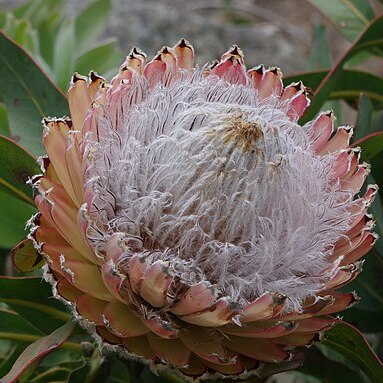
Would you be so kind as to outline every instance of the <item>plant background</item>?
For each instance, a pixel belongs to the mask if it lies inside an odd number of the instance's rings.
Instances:
[[[133,44],[141,48],[151,57],[163,44],[174,45],[180,37],[185,37],[195,46],[198,61],[201,65],[218,57],[235,42],[244,50],[248,68],[261,63],[281,67],[288,82],[302,78],[305,84],[316,90],[312,111],[307,114],[312,117],[318,108],[335,110],[339,123],[355,125],[355,139],[364,149],[363,158],[374,165],[370,183],[378,182],[382,189],[383,168],[383,19],[375,27],[375,32],[367,32],[368,49],[358,47],[357,38],[376,16],[383,14],[383,3],[377,0],[147,0],[107,0],[85,1],[35,0],[29,1],[1,0],[0,5],[0,27],[34,57],[50,79],[65,92],[74,70],[87,74],[91,68],[110,79]],[[134,382],[155,383],[181,380],[169,374],[157,377],[141,366],[101,356],[89,337],[79,329],[69,325],[62,326],[70,317],[62,305],[51,299],[50,287],[42,285],[39,277],[31,279],[16,278],[22,276],[39,275],[40,260],[27,242],[13,253],[13,262],[22,273],[13,268],[10,250],[25,237],[24,223],[35,211],[31,204],[31,191],[23,182],[38,170],[32,158],[20,150],[13,142],[26,147],[32,155],[42,154],[40,121],[42,112],[60,116],[68,113],[64,97],[46,78],[13,44],[3,37],[0,41],[0,134],[13,140],[0,139],[0,206],[0,275],[0,345],[0,377],[15,370],[13,378],[7,375],[0,382]],[[346,290],[355,289],[363,299],[359,305],[344,314],[344,319],[357,326],[365,335],[376,354],[371,351],[360,334],[351,328],[341,325],[332,330],[324,343],[309,350],[304,367],[295,372],[287,372],[257,381],[285,383],[352,382],[383,382],[383,369],[377,358],[383,356],[383,247],[382,239],[366,258],[365,270],[355,283]],[[379,197],[373,207],[378,232],[383,233],[382,203]],[[20,84],[20,78],[33,93],[40,107],[39,111],[23,99],[25,90]],[[326,88],[318,86],[331,68],[333,69]],[[63,346],[43,358],[50,346],[64,342]],[[25,349],[30,343],[41,340],[40,348]],[[17,64],[11,72],[8,65],[13,59]],[[349,53],[344,61],[338,62],[347,49]],[[297,72],[309,72],[296,77]]]

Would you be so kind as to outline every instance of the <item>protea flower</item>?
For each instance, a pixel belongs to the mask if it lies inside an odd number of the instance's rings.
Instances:
[[[335,132],[332,112],[323,112],[313,121],[301,126],[297,122],[310,103],[302,82],[283,87],[279,68],[260,66],[246,71],[242,51],[234,46],[210,67],[194,68],[192,46],[183,39],[174,48],[164,47],[152,61],[146,64],[146,55],[134,47],[110,85],[93,71],[88,79],[75,73],[68,94],[71,118],[46,119],[43,140],[47,155],[42,162],[43,174],[33,181],[38,192],[35,200],[40,213],[34,219],[32,234],[38,248],[47,261],[46,276],[53,286],[54,294],[67,303],[80,323],[92,332],[101,344],[129,357],[145,360],[156,368],[170,366],[191,379],[233,375],[242,379],[258,370],[264,362],[278,362],[290,359],[297,348],[310,344],[338,320],[327,315],[344,310],[359,300],[355,294],[334,292],[361,272],[361,259],[376,241],[371,218],[366,212],[376,193],[375,186],[369,186],[363,196],[358,195],[369,171],[367,164],[359,164],[359,150],[348,146],[353,129],[341,125]]]

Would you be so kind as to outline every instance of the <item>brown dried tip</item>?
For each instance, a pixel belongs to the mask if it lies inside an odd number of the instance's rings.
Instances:
[[[310,98],[310,99],[312,98],[314,94],[314,90],[310,87],[305,87],[305,90],[306,96]]]
[[[159,52],[153,59],[153,61],[163,61],[161,55],[162,52]]]
[[[134,60],[145,61],[146,59],[146,54],[140,49],[136,47],[133,47],[130,51],[127,58],[130,60]]]
[[[98,75],[98,73],[94,71],[90,71],[89,76],[90,80],[93,82],[100,81],[98,80],[102,81],[106,81],[105,80],[102,76]]]
[[[138,48],[134,46],[131,50],[130,55],[130,57],[135,58],[133,57],[139,56],[143,56],[141,57],[146,58],[146,54]]]
[[[211,70],[216,67],[219,63],[219,62],[218,60],[214,60],[209,66],[210,71]]]
[[[190,45],[188,41],[184,38],[180,38],[182,39],[175,45],[181,48],[190,47]]]
[[[44,156],[40,157],[40,158],[42,162],[42,169],[45,173],[47,169],[51,162],[48,156]],[[35,216],[37,217],[38,215],[38,217],[41,216],[41,213],[37,213],[39,214]]]
[[[283,74],[280,68],[279,67],[271,66],[273,67],[269,67],[268,70],[272,73],[278,76],[282,79],[283,75]]]
[[[256,72],[261,75],[263,75],[265,71],[265,67],[262,63],[261,65],[259,65],[253,68],[255,72]]]
[[[45,116],[42,120],[42,124],[45,125],[46,125],[51,122],[55,122],[56,120],[56,118],[46,117]]]
[[[83,76],[76,72],[72,75],[71,83],[72,81],[73,85],[75,83],[78,81],[87,81],[87,78]]]
[[[48,124],[53,123],[63,123],[69,127],[70,128],[72,128],[73,124],[71,119],[67,117],[55,118],[57,117],[44,117],[42,121],[43,125],[47,126]]]
[[[284,294],[276,292],[272,292],[271,294],[274,302],[275,304],[280,305],[284,304],[287,298],[288,297]]]
[[[352,307],[361,301],[361,296],[360,298],[354,290],[352,293],[351,291],[352,297],[352,298],[347,308],[351,308]]]
[[[304,91],[306,89],[302,82],[303,81],[297,81],[299,82],[295,82],[290,85],[293,87],[298,91],[296,92]]]
[[[237,45],[233,45],[233,46],[229,52],[229,53],[233,55],[237,55],[241,56],[242,54],[242,53],[238,46]]]
[[[161,54],[170,54],[169,49],[169,47],[168,46],[164,46],[160,51]]]

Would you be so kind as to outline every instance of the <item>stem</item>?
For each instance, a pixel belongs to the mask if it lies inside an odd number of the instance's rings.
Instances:
[[[102,356],[98,348],[96,348],[93,353],[91,363],[91,367],[89,372],[85,380],[85,383],[97,383],[102,381],[106,383],[109,382],[108,378],[110,374],[110,368],[109,370],[110,365],[107,360],[103,359],[106,356]]]
[[[66,368],[58,367],[54,367],[40,374],[31,380],[31,383],[34,382],[38,382],[42,380],[43,379],[45,379],[44,381],[48,381],[45,378],[46,378],[56,373],[61,371],[70,372],[70,369]]]
[[[19,341],[21,341],[25,342],[32,343],[42,338],[43,336],[27,334],[23,333],[1,332],[0,333],[0,339]],[[73,342],[65,342],[64,344],[59,347],[60,348],[64,348],[81,353],[82,353],[82,347],[80,344]]]
[[[12,305],[12,303],[35,309],[45,313],[55,318],[66,322],[72,319],[72,317],[70,314],[48,306],[41,304],[30,302],[23,300],[18,299],[2,298],[2,302]]]

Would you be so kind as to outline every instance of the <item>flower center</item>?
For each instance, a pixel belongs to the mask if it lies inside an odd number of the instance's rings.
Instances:
[[[228,115],[227,127],[225,130],[225,136],[224,143],[230,145],[232,142],[236,145],[243,147],[244,151],[248,152],[254,150],[256,141],[262,138],[263,134],[262,128],[261,124],[256,122],[254,123],[244,120],[241,114],[235,115]]]

